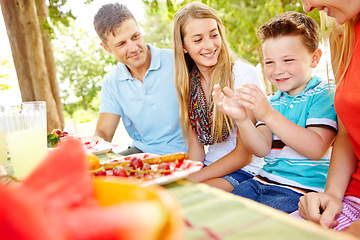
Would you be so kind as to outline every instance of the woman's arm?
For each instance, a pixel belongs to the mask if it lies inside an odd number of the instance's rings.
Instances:
[[[332,153],[325,190],[325,193],[333,195],[338,198],[342,200],[347,187],[348,187],[352,175],[355,171],[357,166],[358,160],[355,154],[348,134],[346,129],[339,118],[338,121],[339,131],[335,140]]]
[[[189,126],[188,137],[188,151],[189,159],[192,160],[203,162],[205,158],[205,150],[203,145],[199,142],[198,137],[194,130],[190,127]],[[204,181],[202,180],[206,177],[202,173],[203,168],[197,172],[191,174],[186,178],[192,181],[199,182]]]
[[[355,172],[358,160],[355,154],[347,132],[342,122],[338,118],[338,133],[334,143],[326,185],[324,193],[310,193],[300,198],[299,209],[300,214],[306,219],[308,219],[318,223],[327,228],[335,225],[334,219],[336,215],[341,212],[342,206],[342,202],[346,189],[349,184],[352,174]]]

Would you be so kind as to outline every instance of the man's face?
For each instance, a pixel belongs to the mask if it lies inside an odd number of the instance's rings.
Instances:
[[[128,68],[133,69],[141,68],[145,63],[148,57],[147,51],[147,47],[139,28],[136,22],[132,19],[127,19],[116,28],[115,32],[115,36],[111,33],[107,34],[106,37],[107,40],[106,43],[102,42],[101,44],[105,50],[109,53],[114,55],[118,61],[126,65]]]

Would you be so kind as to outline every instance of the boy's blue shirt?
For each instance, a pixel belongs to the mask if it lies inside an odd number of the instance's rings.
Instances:
[[[313,126],[316,127],[326,127],[337,131],[337,118],[333,104],[335,92],[335,88],[334,84],[328,84],[327,80],[322,80],[315,75],[309,82],[303,91],[294,97],[285,92],[277,91],[269,100],[274,109],[278,111],[291,121],[304,128]],[[296,187],[318,191],[322,192],[325,186],[331,153],[331,147],[321,159],[317,160],[311,160],[300,154],[284,144],[277,136],[273,134],[273,141],[272,148],[269,154],[264,158],[265,164],[259,174],[261,176],[284,185],[288,185]],[[265,123],[258,122],[257,126]]]

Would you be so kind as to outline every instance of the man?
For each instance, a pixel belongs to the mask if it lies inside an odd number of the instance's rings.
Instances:
[[[172,50],[166,49],[159,49],[145,43],[135,18],[125,5],[114,3],[102,6],[94,17],[94,27],[102,41],[101,46],[109,53],[114,55],[119,62],[115,68],[104,77],[101,93],[101,102],[97,124],[94,136],[99,136],[107,141],[111,141],[121,118],[129,135],[133,140],[130,147],[118,154],[125,155],[144,152],[164,154],[182,151],[188,151],[183,142],[179,118],[179,109],[176,90],[174,84],[174,63]]]

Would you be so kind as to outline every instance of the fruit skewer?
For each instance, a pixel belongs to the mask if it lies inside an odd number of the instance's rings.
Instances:
[[[182,161],[188,159],[188,154],[184,153],[176,153],[172,154],[167,154],[152,158],[142,159],[143,163],[153,164],[157,164],[169,162]],[[102,169],[111,169],[120,166],[124,167],[125,166],[131,163],[129,162],[131,161],[126,161],[122,162],[114,162],[103,164],[102,165]]]

